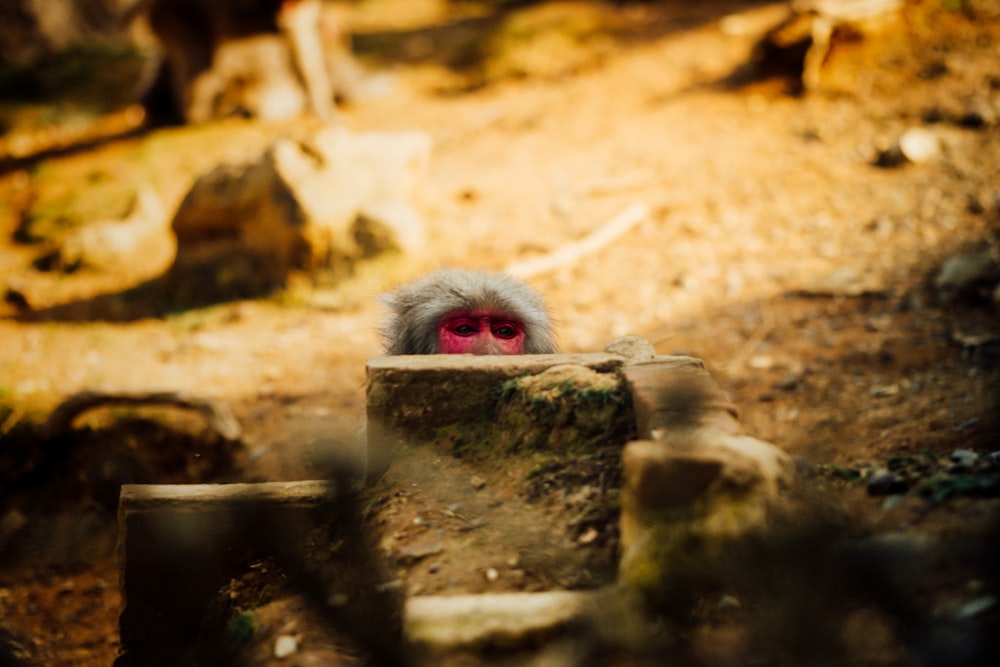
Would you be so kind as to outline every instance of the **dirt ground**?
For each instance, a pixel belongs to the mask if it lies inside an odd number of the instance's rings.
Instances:
[[[433,137],[433,156],[422,204],[431,239],[425,254],[362,274],[347,284],[152,316],[147,304],[130,303],[125,292],[162,267],[109,274],[45,272],[31,266],[46,248],[16,241],[16,229],[45,202],[84,194],[94,182],[149,186],[173,207],[202,168],[258,149],[289,127],[233,121],[202,128],[163,129],[28,163],[8,160],[0,181],[0,287],[8,289],[0,333],[0,454],[10,478],[1,520],[0,622],[34,665],[103,665],[116,656],[119,596],[114,517],[115,481],[294,480],[316,475],[315,443],[333,434],[354,433],[364,413],[365,359],[379,354],[377,293],[441,264],[495,269],[566,245],[637,202],[650,212],[635,229],[572,266],[532,278],[556,315],[562,351],[597,351],[622,334],[644,335],[661,353],[698,355],[738,405],[746,431],[799,457],[813,485],[845,509],[862,532],[916,535],[972,547],[985,541],[998,518],[998,464],[987,456],[1000,450],[1000,326],[993,283],[955,295],[941,294],[932,281],[945,260],[986,242],[1000,248],[1000,8],[991,3],[908,2],[893,23],[837,35],[816,91],[790,96],[796,72],[778,59],[766,62],[769,78],[746,77],[753,47],[784,6],[749,2],[537,3],[490,21],[477,19],[475,4],[387,1],[352,4],[343,13],[364,63],[394,78],[391,93],[343,108],[336,121],[356,130],[421,130]],[[537,500],[493,470],[432,455],[401,460],[372,495],[383,546],[408,594],[590,587],[613,578],[614,521],[580,541],[579,500],[566,488]],[[204,455],[198,423],[154,412],[177,429],[160,440],[131,421],[133,440],[107,433],[50,456],[8,438],[72,393],[91,388],[188,391],[231,406],[245,432],[234,462]],[[978,571],[958,570],[917,602],[936,613],[985,599],[987,614],[998,614],[997,589]],[[73,138],[77,122],[63,114],[61,127],[13,126],[0,141],[9,155]],[[879,157],[912,127],[933,131],[941,150],[924,162],[878,165]],[[143,462],[141,473],[118,474],[105,443],[113,440]],[[869,483],[874,472],[888,466],[907,482],[904,492],[887,495]],[[526,557],[546,539],[559,541],[579,558]],[[957,449],[980,455],[964,477],[949,458]],[[862,664],[912,664],[906,656],[874,652]],[[94,417],[93,428],[136,416],[129,412]],[[128,113],[116,112],[90,122],[128,124]],[[161,458],[134,451],[167,439]],[[109,298],[124,317],[107,316]]]

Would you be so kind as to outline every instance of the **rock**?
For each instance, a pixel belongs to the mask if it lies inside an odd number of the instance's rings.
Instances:
[[[940,153],[941,148],[939,139],[933,131],[922,128],[910,128],[905,131],[892,143],[878,152],[874,162],[876,166],[888,168],[900,166],[907,162],[916,164],[925,163],[937,157]]]
[[[766,525],[771,512],[780,504],[780,491],[794,478],[795,466],[788,454],[769,444],[746,436],[735,435],[709,425],[669,429],[664,440],[630,442],[623,453],[624,486],[621,525],[622,556],[619,567],[619,582],[648,599],[661,600],[671,598],[671,587],[691,563],[719,556],[741,539]]]
[[[297,652],[299,647],[299,643],[297,638],[291,635],[281,635],[276,638],[274,646],[274,657],[278,659],[283,659],[289,657]]]
[[[394,555],[396,562],[402,565],[410,565],[421,561],[431,556],[438,555],[444,551],[444,545],[439,542],[434,542],[427,544],[421,544],[405,546],[396,551]]]
[[[522,376],[504,385],[496,416],[497,433],[491,444],[503,450],[536,450],[560,452],[588,451],[613,442],[623,443],[631,437],[634,421],[628,407],[627,393],[619,374],[601,373],[579,364],[561,364],[537,374]]]
[[[906,160],[897,144],[893,144],[885,148],[878,149],[872,164],[878,167],[887,168],[899,167],[904,164]]]
[[[557,407],[564,415],[583,414],[594,405],[614,414],[614,422],[623,429],[616,441],[622,444],[633,436],[633,416],[627,401],[613,402],[606,399],[620,400],[612,393],[591,392],[577,405],[566,395],[561,409],[556,403],[531,406],[519,388],[519,378],[539,374],[558,366],[575,365],[609,377],[608,382],[617,386],[620,382],[617,372],[624,362],[620,356],[606,353],[586,354],[518,355],[507,356],[475,355],[398,355],[373,358],[366,363],[367,389],[367,420],[366,437],[369,472],[373,475],[386,468],[397,443],[448,440],[452,443],[487,447],[514,446],[528,442],[571,442],[569,430],[580,434],[579,425],[571,424],[569,429],[553,429],[553,414],[542,408]],[[605,446],[608,424],[600,424],[593,414],[585,420],[594,427],[593,441]],[[504,408],[514,421],[506,421],[499,413],[506,403],[514,403]]]
[[[910,488],[907,482],[891,471],[885,470],[878,470],[869,479],[866,487],[868,495],[875,496],[892,495],[904,493]]]
[[[986,595],[972,599],[963,604],[955,611],[954,616],[955,620],[965,621],[975,618],[996,608],[1000,599],[993,595]]]
[[[937,157],[940,153],[941,148],[939,138],[933,131],[923,128],[910,128],[901,135],[898,140],[899,151],[908,161],[917,164],[927,162]]]
[[[974,249],[951,257],[943,264],[934,281],[935,285],[942,297],[946,298],[971,291],[980,286],[1000,279],[1000,267],[991,247],[986,244]]]
[[[564,365],[578,365],[613,377],[622,364],[621,357],[605,353],[575,354],[498,356],[458,355],[408,355],[386,356],[369,359],[366,365],[367,387],[367,411],[370,443],[372,424],[378,424],[397,429],[413,438],[454,425],[494,424],[503,386],[523,376],[539,374],[551,368]]]
[[[628,442],[623,453],[624,486],[620,527],[622,556],[618,573],[622,583],[648,599],[670,598],[671,582],[685,576],[677,570],[704,557],[716,556],[748,533],[764,526],[784,487],[796,476],[796,465],[787,454],[773,445],[741,434],[735,408],[698,360],[680,357],[624,366],[622,372],[631,391],[639,435],[656,439]]]
[[[626,357],[629,361],[633,363],[653,360],[656,355],[655,349],[651,343],[642,337],[636,336],[626,336],[613,341],[606,346],[604,351],[609,353],[616,354]]]
[[[730,401],[728,395],[720,389],[705,369],[702,360],[689,357],[661,357],[652,362],[634,364],[623,367],[622,372],[631,392],[638,438],[659,438],[659,434],[674,428],[712,422],[717,427],[734,434],[739,432],[736,409]]]
[[[339,502],[337,498],[349,498],[353,492],[345,486],[326,481],[159,485],[123,485],[121,491],[118,514],[119,557],[118,561],[123,605],[119,620],[122,655],[116,663],[125,666],[164,664],[179,661],[184,650],[198,637],[206,610],[222,586],[243,571],[249,558],[257,557],[264,526],[282,526],[282,543],[291,549],[303,549],[316,538],[315,515],[320,510],[337,526],[350,526],[351,501]],[[335,564],[344,569],[345,580],[363,580],[363,573],[371,571],[372,563],[362,559],[352,561],[346,550]],[[341,537],[349,546],[358,537],[345,530]],[[351,565],[357,563],[366,569],[362,571]]]
[[[395,200],[391,201],[378,201],[364,206],[358,213],[352,231],[352,235],[358,244],[364,257],[370,257],[386,250],[399,250],[405,252],[417,252],[423,249],[425,242],[425,232],[422,219],[408,202]]]
[[[178,243],[175,271],[182,274],[190,266],[212,266],[217,276],[250,260],[252,279],[266,285],[282,285],[291,271],[344,276],[358,262],[387,250],[416,251],[422,247],[425,231],[415,203],[429,162],[430,140],[425,133],[355,133],[339,127],[327,127],[302,140],[278,140],[252,163],[221,165],[200,177],[184,198],[171,224]]]
[[[959,424],[956,428],[957,430],[962,431],[975,427],[980,424],[980,420],[977,416],[966,420]]]
[[[58,265],[65,269],[83,267],[109,272],[124,271],[148,271],[152,268],[167,266],[173,257],[175,249],[174,237],[170,232],[169,219],[157,194],[151,188],[145,188],[137,194],[132,209],[124,218],[98,221],[75,228],[63,240],[58,250]]]
[[[963,465],[968,466],[974,465],[979,459],[979,454],[973,451],[964,449],[957,449],[950,453],[949,458],[952,462]]]
[[[877,385],[871,389],[871,396],[878,398],[882,398],[894,396],[899,394],[901,390],[900,386],[894,383],[893,384],[881,385]]]
[[[631,599],[616,588],[585,591],[552,591],[536,593],[504,593],[473,595],[419,596],[407,598],[404,614],[404,631],[408,643],[413,646],[438,652],[463,647],[519,647],[538,646],[540,642],[569,636],[578,641],[581,630],[611,646],[613,642],[637,641],[647,635],[649,625]]]
[[[782,377],[782,378],[772,384],[773,388],[785,391],[792,391],[798,387],[801,379],[801,372],[797,371],[793,369],[786,372]]]

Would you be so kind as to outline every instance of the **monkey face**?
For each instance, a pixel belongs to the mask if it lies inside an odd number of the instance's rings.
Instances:
[[[525,343],[525,328],[523,323],[507,314],[484,310],[456,313],[443,317],[438,326],[438,342],[441,353],[456,354],[470,353],[480,355],[505,354],[523,354]]]
[[[380,331],[387,354],[457,354],[468,353],[484,355],[509,354],[550,354],[556,351],[553,333],[546,306],[541,296],[525,283],[505,275],[482,271],[458,269],[442,269],[380,298],[389,310],[389,317]]]

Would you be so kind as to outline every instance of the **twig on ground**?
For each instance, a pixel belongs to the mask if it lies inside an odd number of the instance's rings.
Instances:
[[[583,257],[594,253],[613,242],[649,216],[649,208],[644,203],[634,203],[619,214],[601,225],[582,239],[565,245],[543,256],[513,263],[506,267],[505,272],[520,278],[526,278],[549,272],[564,266],[572,264]]]

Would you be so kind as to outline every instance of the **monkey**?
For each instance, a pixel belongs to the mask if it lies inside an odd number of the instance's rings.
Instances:
[[[553,329],[547,307],[541,296],[526,283],[504,274],[462,269],[441,269],[380,298],[389,310],[389,317],[380,332],[387,355],[435,354],[466,354],[489,355],[522,354],[548,354],[556,352]]]

